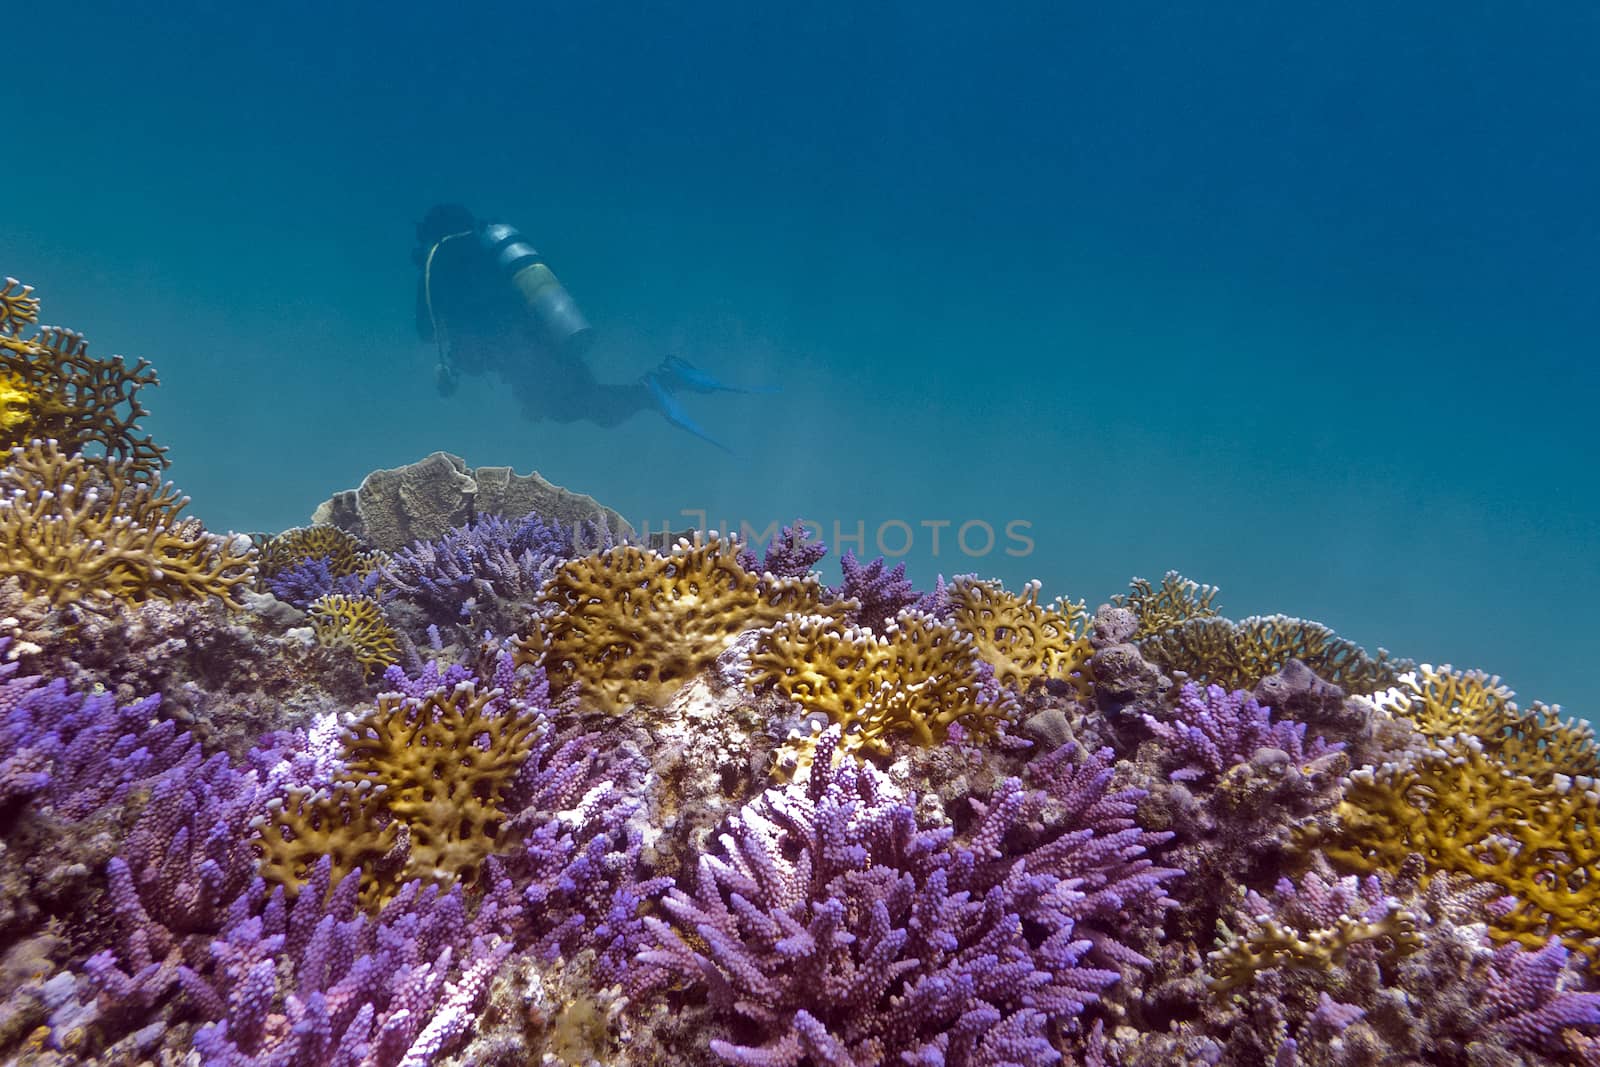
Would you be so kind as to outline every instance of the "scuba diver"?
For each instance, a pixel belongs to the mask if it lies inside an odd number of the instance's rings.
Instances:
[[[642,410],[656,410],[673,424],[728,452],[727,447],[704,431],[681,407],[675,393],[750,392],[725,384],[672,355],[632,384],[598,383],[584,358],[595,338],[592,327],[542,257],[516,229],[504,223],[479,220],[460,204],[434,206],[417,226],[413,259],[419,270],[416,307],[416,325],[422,340],[435,342],[440,353],[435,382],[442,396],[453,394],[462,374],[498,373],[515,394],[526,417],[566,422],[585,420],[610,428]]]

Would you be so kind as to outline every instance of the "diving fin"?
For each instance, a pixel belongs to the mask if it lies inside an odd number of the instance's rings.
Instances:
[[[734,454],[730,448],[707,432],[687,414],[662,379],[661,372],[653,371],[644,376],[643,383],[651,395],[657,410],[671,423],[729,454]]]

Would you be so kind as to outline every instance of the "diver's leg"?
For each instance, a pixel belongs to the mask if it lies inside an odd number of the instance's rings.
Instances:
[[[771,393],[779,391],[776,387],[745,387],[732,385],[718,379],[676,354],[667,356],[652,373],[670,392],[712,393],[719,392],[752,393]]]

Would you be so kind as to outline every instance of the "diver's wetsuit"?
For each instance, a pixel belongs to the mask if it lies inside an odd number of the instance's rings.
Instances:
[[[443,241],[433,251],[431,266],[427,263],[429,249],[443,234],[425,235],[419,231],[418,266],[426,270],[418,279],[416,316],[419,335],[426,341],[438,340],[456,370],[471,374],[496,373],[507,383],[528,418],[568,422],[587,420],[611,428],[639,411],[656,409],[656,403],[645,384],[604,384],[597,381],[583,357],[593,333],[585,331],[558,349],[540,335],[525,306],[473,234]]]

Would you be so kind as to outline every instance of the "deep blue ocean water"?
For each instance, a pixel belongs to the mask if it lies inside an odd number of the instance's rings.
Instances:
[[[1581,3],[1011,3],[985,14],[975,3],[349,5],[89,4],[58,0],[11,17],[0,95],[8,135],[0,172],[0,270],[37,286],[46,318],[85,331],[96,350],[149,357],[162,373],[148,427],[172,449],[173,475],[211,526],[270,530],[301,523],[329,493],[436,449],[541,473],[657,529],[701,510],[722,528],[807,517],[860,554],[902,550],[918,583],[971,570],[1094,602],[1171,568],[1220,586],[1226,614],[1282,612],[1320,620],[1369,647],[1501,673],[1520,694],[1600,717],[1600,448],[1596,442],[1600,144],[1600,13]],[[624,382],[674,350],[729,381],[783,386],[778,395],[689,397],[686,406],[739,454],[721,454],[648,414],[614,430],[524,421],[499,387],[476,379],[447,401],[433,391],[434,350],[413,332],[412,223],[440,199],[513,222],[539,245],[597,327],[596,373]]]

